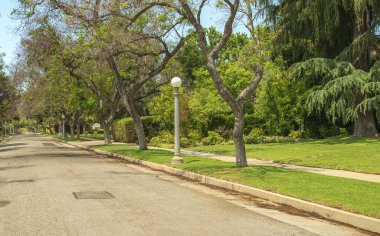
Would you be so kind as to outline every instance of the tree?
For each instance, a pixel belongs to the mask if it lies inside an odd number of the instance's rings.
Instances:
[[[0,119],[3,125],[5,121],[10,121],[11,119],[15,117],[15,112],[18,98],[16,88],[13,82],[9,76],[7,76],[4,70],[4,65],[3,56],[5,55],[0,53]]]
[[[78,36],[84,38],[89,46],[85,54],[93,56],[98,62],[102,61],[107,63],[116,83],[114,87],[118,92],[122,102],[134,122],[140,149],[147,149],[147,143],[140,116],[136,104],[142,97],[149,96],[150,92],[155,92],[155,88],[151,91],[146,91],[146,83],[156,80],[156,87],[168,82],[167,78],[160,82],[159,75],[164,69],[166,65],[182,46],[184,42],[177,30],[180,19],[173,18],[171,12],[160,8],[140,8],[139,2],[131,1],[124,2],[116,1],[105,1],[99,0],[94,2],[84,1],[68,1],[52,0],[50,1],[21,1],[22,9],[26,9],[27,15],[24,10],[19,11],[29,19],[33,16],[38,19],[42,15],[39,21],[45,22],[49,15],[55,20],[58,15],[62,20],[58,25],[66,24],[63,28],[70,26],[74,28]],[[149,14],[150,21],[143,15]]]
[[[338,63],[335,67],[340,67],[339,63],[344,61],[349,62],[358,70],[368,73],[380,56],[380,38],[377,32],[380,25],[380,2],[369,0],[342,0],[336,1],[318,0],[314,1],[310,0],[305,1],[298,0],[294,1],[280,1],[280,17],[281,21],[280,26],[283,38],[288,39],[288,43],[294,40],[307,40],[314,49],[316,57],[336,58]],[[363,106],[361,110],[357,110],[358,113],[355,120],[355,126],[354,135],[366,137],[377,135],[375,127],[375,118],[371,108],[365,110]],[[366,99],[360,89],[352,89],[350,95],[346,97],[346,104],[351,104],[351,99],[355,103],[352,107],[357,107]],[[304,67],[310,69],[310,73],[316,69],[308,66],[312,64],[319,69],[326,65],[322,60],[314,60],[306,63]],[[329,101],[333,107],[339,101],[334,99]],[[335,80],[337,76],[329,76],[330,79]],[[356,84],[355,87],[360,88],[362,84]],[[322,62],[318,66],[316,62]],[[354,80],[358,82],[361,80]],[[342,90],[347,89],[343,87]]]
[[[351,63],[345,62],[339,62],[329,59],[312,59],[302,63],[296,64],[291,68],[293,78],[300,80],[312,80],[327,81],[321,86],[316,86],[308,97],[306,104],[307,104],[309,112],[315,111],[319,113],[324,112],[334,122],[340,117],[344,123],[351,121],[355,121],[355,126],[354,137],[378,137],[379,135],[373,122],[374,118],[373,113],[374,108],[378,111],[379,107],[379,103],[378,96],[379,92],[378,85],[380,79],[379,75],[380,71],[380,61],[376,62],[372,69],[368,72],[355,68]],[[353,90],[358,96],[352,97]]]
[[[236,20],[239,9],[243,9],[247,20],[247,26],[252,36],[254,42],[257,46],[255,53],[260,55],[259,38],[258,39],[254,25],[255,17],[252,6],[250,1],[245,1],[244,9],[240,7],[240,0],[229,1],[227,0],[218,2],[218,7],[227,11],[228,15],[224,24],[223,33],[220,39],[213,46],[212,42],[208,41],[206,35],[206,31],[202,24],[201,19],[202,11],[209,2],[205,0],[193,5],[187,1],[179,0],[178,5],[169,2],[163,3],[159,2],[155,4],[165,5],[174,10],[179,14],[188,20],[195,30],[197,35],[201,50],[206,60],[205,66],[210,74],[216,88],[224,100],[233,112],[235,119],[233,134],[233,138],[235,146],[236,158],[236,166],[243,167],[247,166],[244,138],[244,117],[246,100],[252,97],[262,78],[263,74],[263,67],[259,60],[254,64],[250,64],[251,70],[254,74],[253,78],[247,86],[238,94],[234,95],[225,85],[217,67],[218,57],[232,35],[234,22]]]

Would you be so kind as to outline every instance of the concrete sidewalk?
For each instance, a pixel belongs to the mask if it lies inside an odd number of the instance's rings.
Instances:
[[[380,183],[380,175],[362,173],[342,170],[338,170],[321,168],[310,167],[287,164],[276,163],[272,161],[263,160],[248,158],[247,160],[249,165],[255,165],[270,166],[288,169],[306,172],[313,173],[321,174],[331,176],[347,178],[367,181],[372,182]],[[226,156],[209,153],[197,152],[193,151],[181,150],[181,154],[214,159],[226,162],[235,162],[235,157],[230,156]],[[92,140],[90,141],[80,142],[80,145],[89,146],[101,145],[105,143],[101,140]],[[153,147],[148,147],[151,149],[160,150],[164,150],[174,152],[174,150],[165,148]],[[126,143],[120,143],[116,142],[112,144],[118,145]],[[135,146],[134,144],[126,144],[128,145]]]

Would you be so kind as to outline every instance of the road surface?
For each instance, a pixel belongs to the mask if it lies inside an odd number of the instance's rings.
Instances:
[[[363,233],[351,228],[308,217],[292,215],[275,210],[258,207],[255,203],[243,197],[188,181],[137,166],[128,164],[58,143],[46,136],[26,135],[11,137],[7,142],[0,145],[0,235],[82,235],[201,235],[359,235]]]

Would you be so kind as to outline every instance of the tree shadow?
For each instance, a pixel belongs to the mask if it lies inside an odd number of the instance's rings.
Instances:
[[[34,165],[23,165],[19,166],[14,166],[0,167],[0,171],[2,171],[12,169],[19,169],[23,168],[34,167]]]
[[[4,181],[0,181],[0,184],[5,184],[20,183],[31,183],[36,181],[32,179],[22,179],[20,180],[14,180]]]
[[[14,143],[8,144],[10,143],[3,143],[5,144],[1,144],[0,147],[0,148],[3,147],[11,147],[20,146],[24,146],[28,144],[24,143]]]
[[[11,203],[9,202],[11,201],[0,201],[0,207],[3,207]]]
[[[19,148],[3,148],[5,149],[0,149],[0,153],[3,152],[7,152],[17,150],[19,150]]]

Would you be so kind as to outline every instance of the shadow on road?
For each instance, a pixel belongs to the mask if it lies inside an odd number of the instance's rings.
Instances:
[[[0,149],[0,154],[1,152],[5,152],[19,150],[19,148],[3,148],[5,149]]]
[[[2,171],[12,169],[19,169],[23,168],[34,167],[34,165],[23,165],[19,166],[14,166],[0,167],[0,171]]]
[[[27,144],[23,143],[15,143],[9,144],[8,143],[0,145],[0,147],[6,147],[19,146],[23,146]]]
[[[0,184],[4,184],[19,183],[31,183],[36,181],[32,179],[23,179],[21,180],[14,180],[4,181],[0,181]]]
[[[0,201],[0,207],[3,207],[11,203],[9,202],[11,201]]]

